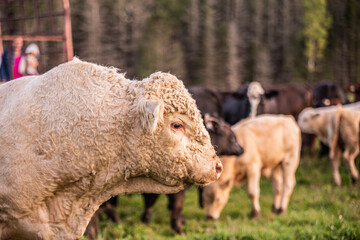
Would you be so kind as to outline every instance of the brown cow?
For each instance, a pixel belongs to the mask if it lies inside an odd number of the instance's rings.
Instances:
[[[267,92],[276,92],[273,97],[264,99],[263,109],[263,113],[272,114],[278,114],[293,115],[297,120],[298,115],[304,108],[312,106],[312,90],[304,85],[296,84],[285,84],[281,85],[273,86],[265,88]]]
[[[260,216],[260,207],[259,202],[260,188],[259,184],[261,174],[267,177],[272,176],[274,192],[273,212],[280,213],[286,211],[295,183],[295,172],[298,166],[300,157],[301,139],[300,130],[292,116],[278,115],[261,115],[252,119],[248,119],[241,121],[232,127],[240,144],[245,148],[244,154],[238,157],[233,156],[225,157],[221,157],[224,168],[222,175],[219,180],[205,187],[203,194],[204,201],[207,217],[213,219],[217,219],[227,202],[231,190],[233,186],[240,185],[247,180],[247,191],[252,203],[252,217]]]

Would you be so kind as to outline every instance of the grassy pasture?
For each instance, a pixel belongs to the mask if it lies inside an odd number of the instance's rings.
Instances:
[[[251,204],[246,194],[245,186],[233,189],[228,203],[222,213],[219,220],[215,222],[205,220],[205,211],[197,206],[198,199],[197,190],[194,186],[186,192],[184,208],[184,214],[187,222],[184,228],[185,235],[180,236],[173,233],[170,226],[170,214],[167,208],[167,197],[162,194],[155,205],[153,216],[149,225],[142,224],[140,219],[143,208],[143,201],[140,194],[127,195],[119,197],[119,206],[117,210],[122,221],[120,226],[105,220],[101,222],[102,235],[97,238],[109,240],[116,239],[171,239],[175,240],[190,239],[198,240],[203,239],[241,239],[245,240],[254,239],[307,239],[360,239],[360,186],[351,186],[349,173],[342,163],[341,167],[342,187],[335,187],[332,182],[330,162],[327,157],[322,158],[306,156],[302,158],[296,174],[297,184],[289,204],[289,208],[286,214],[278,216],[271,212],[272,198],[272,187],[270,179],[261,178],[261,191],[260,202],[262,210],[262,216],[255,220],[250,219]]]

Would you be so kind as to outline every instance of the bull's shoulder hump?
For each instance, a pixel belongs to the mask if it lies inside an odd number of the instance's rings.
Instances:
[[[8,101],[6,99],[16,98],[16,99],[21,97],[19,96],[23,96],[24,91],[28,91],[30,85],[34,83],[32,82],[40,77],[38,76],[27,76],[25,77],[19,78],[0,85],[0,102],[4,101]]]
[[[77,81],[83,83],[89,81],[100,83],[101,82],[118,82],[131,81],[125,78],[125,74],[119,72],[117,68],[104,66],[89,62],[83,61],[77,58],[75,58],[68,62],[59,65],[53,68],[41,75],[45,82],[61,82],[65,84],[76,84]]]

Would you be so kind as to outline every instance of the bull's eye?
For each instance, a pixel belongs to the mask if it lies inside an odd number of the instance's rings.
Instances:
[[[182,127],[183,126],[179,123],[173,123],[172,126],[174,129],[178,129]]]
[[[184,132],[185,130],[185,129],[182,123],[180,122],[173,122],[172,124],[171,122],[171,127],[173,131],[180,131]]]

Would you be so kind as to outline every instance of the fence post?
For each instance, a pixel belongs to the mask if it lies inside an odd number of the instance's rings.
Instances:
[[[64,12],[65,12],[64,21],[64,26],[65,42],[66,56],[66,60],[68,61],[72,60],[73,56],[73,52],[72,33],[71,24],[70,7],[69,0],[63,0]]]

